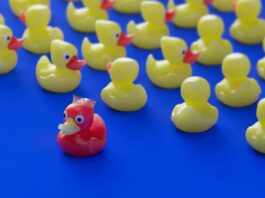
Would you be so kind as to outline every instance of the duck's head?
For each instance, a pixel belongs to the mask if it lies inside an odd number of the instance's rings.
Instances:
[[[129,45],[132,41],[133,38],[132,35],[127,35],[123,33],[122,32],[120,26],[116,23],[111,21],[103,20],[98,20],[96,23],[95,27],[98,38],[100,42],[107,46],[125,46]]]
[[[178,38],[170,37],[166,36],[161,38],[161,44],[162,52],[166,60],[167,60],[172,64],[181,64],[185,63],[190,64],[195,63],[198,58],[199,53],[194,53],[189,50],[184,40]]]
[[[190,4],[195,6],[198,5],[204,4],[207,5],[212,4],[214,0],[186,0],[186,2]]]
[[[198,26],[198,33],[203,40],[208,41],[213,41],[220,38],[224,32],[224,23],[222,19],[218,16],[214,15],[205,15],[207,16],[203,16],[199,21]]]
[[[118,59],[117,59],[113,62],[108,64],[107,67],[110,77],[112,81],[113,82],[117,84],[124,84],[131,83],[137,78],[139,71],[139,67],[138,63],[134,60],[130,58],[120,58]]]
[[[10,50],[16,50],[20,49],[23,45],[23,39],[18,39],[14,37],[12,32],[11,29],[4,25],[0,25],[0,49],[3,50],[9,49]]]
[[[257,108],[257,112],[256,112],[258,120],[263,124],[265,124],[265,99],[263,99],[259,101]]]
[[[237,16],[241,21],[245,21],[246,22],[256,20],[259,15],[261,11],[262,7],[261,1],[259,0],[235,0],[233,7],[235,11]]]
[[[44,27],[48,25],[51,19],[51,12],[49,7],[45,5],[42,5],[38,4],[32,6],[25,11],[21,11],[19,15],[20,20],[28,26],[28,27],[33,28]]]
[[[248,57],[243,54],[239,53],[234,53],[225,57],[224,61],[223,59],[222,70],[224,77],[231,80],[243,79],[246,78],[250,71],[251,65],[249,60]]]
[[[209,99],[211,91],[210,90],[210,86],[208,82],[204,78],[193,76],[195,77],[190,77],[184,80],[181,87],[181,94],[186,103],[198,103],[207,101]]]
[[[83,60],[79,60],[77,57],[77,49],[71,44],[67,42],[59,40],[54,40],[51,45],[51,56],[53,63],[57,66],[67,67],[68,69],[75,70],[79,70],[87,63]]]
[[[106,9],[111,9],[114,5],[115,0],[84,0],[82,1],[85,6],[91,9],[100,10],[98,9],[108,10]]]

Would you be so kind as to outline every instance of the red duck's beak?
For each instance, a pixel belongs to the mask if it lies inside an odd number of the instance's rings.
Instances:
[[[213,0],[204,0],[204,2],[207,6],[208,5],[213,3]]]
[[[184,63],[191,64],[197,61],[199,54],[200,53],[193,53],[191,50],[187,49],[187,51],[183,59],[183,61]]]
[[[78,59],[76,55],[74,55],[67,64],[66,67],[72,70],[81,70],[82,68],[86,63],[86,62],[87,61]]]
[[[112,9],[113,6],[115,2],[115,0],[103,0],[102,5],[101,3],[101,8],[105,10]]]
[[[8,48],[11,50],[17,50],[23,47],[23,45],[24,39],[18,39],[15,37],[13,35],[8,45]]]
[[[126,46],[132,43],[133,37],[132,35],[127,35],[123,33],[121,33],[118,40],[117,45],[120,46]]]
[[[175,9],[171,9],[167,11],[166,10],[165,17],[165,22],[168,22],[172,21],[176,14]]]
[[[24,23],[25,25],[26,21],[26,15],[25,11],[21,11],[19,14],[19,17],[20,21]]]
[[[234,0],[232,5],[232,9],[235,13],[236,12],[237,4],[237,0]]]
[[[112,62],[109,62],[106,67],[109,74],[110,74],[112,65]]]

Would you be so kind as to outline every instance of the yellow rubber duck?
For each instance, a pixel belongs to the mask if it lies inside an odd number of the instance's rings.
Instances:
[[[218,10],[226,12],[232,12],[233,10],[233,5],[235,1],[236,0],[213,0],[213,4],[212,2],[213,7],[217,9]]]
[[[201,18],[198,24],[198,33],[201,38],[193,43],[191,47],[192,50],[195,51],[199,52],[199,55],[198,62],[204,65],[209,65],[207,66],[216,65],[220,65],[225,57],[233,51],[233,48],[229,40],[223,40],[222,36],[224,32],[224,23],[222,19],[218,16],[214,15],[206,15]]]
[[[102,90],[101,95],[102,100],[110,107],[116,110],[121,111],[129,112],[130,111],[136,111],[144,107],[147,101],[147,94],[145,90],[141,85],[133,83],[137,77],[139,72],[139,67],[138,62],[134,60],[129,58],[119,58],[112,63],[108,64],[108,71],[111,79],[111,83],[110,83]]]
[[[257,67],[257,71],[260,77],[265,80],[265,56],[264,58],[258,61]],[[264,37],[263,44],[263,49],[265,52],[265,39]]]
[[[156,61],[152,55],[149,55],[147,59],[146,68],[149,79],[156,85],[159,87],[168,89],[180,87],[183,81],[188,77],[192,75],[192,69],[190,65],[197,60],[198,54],[192,53],[187,47],[185,41],[179,38],[167,37],[162,37],[161,44],[162,52],[166,60]]]
[[[19,15],[21,11],[25,11],[30,7],[33,5],[39,4],[43,5],[50,6],[50,0],[9,0],[9,4],[13,13],[17,16],[19,16]],[[41,17],[37,18],[38,19]]]
[[[88,38],[84,38],[82,45],[82,52],[83,56],[87,62],[90,67],[97,70],[106,71],[107,69],[106,67],[108,63],[113,61],[118,58],[122,57],[126,57],[126,53],[125,46],[129,45],[132,41],[132,35],[126,35],[122,33],[119,24],[115,22],[104,20],[98,20],[96,23],[96,32],[100,43],[96,44],[91,43]]]
[[[176,13],[176,15],[173,19],[172,21],[176,26],[186,28],[193,28],[197,27],[197,24],[200,18],[203,16],[208,14],[208,10],[207,5],[212,3],[213,0],[186,0],[186,3],[182,4],[178,6],[175,5],[174,0],[169,0],[168,7],[170,9],[174,9]]]
[[[84,8],[80,8],[80,9],[75,8],[73,2],[69,2],[67,9],[67,18],[72,28],[80,32],[94,32],[95,30],[95,22],[99,19],[108,19],[108,15],[106,11],[108,9],[112,8],[113,4],[114,4],[114,0],[82,0],[82,1],[85,6]]]
[[[249,73],[251,68],[249,59],[243,54],[238,53],[234,53],[227,56],[224,60],[222,66],[222,71],[225,78],[220,82],[216,85],[215,89],[216,95],[219,100],[226,105],[233,107],[241,107],[248,106],[256,102],[261,92],[260,86],[255,79],[247,77]]]
[[[5,24],[5,20],[3,16],[0,14],[0,25],[1,25]]]
[[[196,77],[190,77],[185,80],[181,86],[181,95],[185,102],[181,104],[176,105],[173,110],[171,117],[172,121],[178,129],[184,132],[197,133],[206,131],[216,124],[218,117],[218,109],[210,104],[208,102],[211,92],[209,83],[204,78]]]
[[[259,101],[257,108],[257,113],[258,122],[248,128],[246,132],[246,138],[248,143],[256,150],[261,153],[265,154],[265,99],[263,99]]]
[[[17,55],[15,51],[19,49],[23,46],[23,39],[18,39],[13,36],[13,34],[12,30],[8,27],[4,25],[0,25],[0,74],[4,74],[9,72],[14,69],[17,63],[18,57],[17,59]]]
[[[49,53],[50,51],[50,46],[52,41],[58,39],[63,40],[64,36],[62,31],[59,28],[55,27],[48,26],[49,23],[51,19],[51,13],[50,8],[44,5],[33,5],[25,12],[21,12],[20,15],[20,20],[27,25],[27,28],[24,33],[23,36],[25,40],[24,45],[25,49],[26,49],[31,52],[38,54],[42,54]]]
[[[77,58],[77,49],[71,44],[64,41],[58,40],[54,40],[51,45],[51,58],[53,63],[51,63],[47,56],[42,56],[37,64],[36,71],[36,76],[39,83],[42,88],[48,91],[53,92],[63,93],[71,91],[78,87],[80,83],[81,79],[81,75],[80,70],[86,62]]]
[[[259,15],[262,9],[262,5],[260,0],[237,0],[235,4],[235,11],[238,18],[232,25],[230,29],[230,33],[232,37],[236,40],[241,43],[248,44],[257,44],[262,43],[263,39],[265,36],[265,20],[258,18]]]
[[[139,13],[140,11],[140,6],[143,1],[151,1],[149,0],[115,0],[114,7],[115,10],[121,13],[126,13],[130,14],[135,13]]]
[[[133,40],[134,45],[140,48],[147,49],[155,49],[160,47],[160,39],[164,36],[168,36],[169,34],[169,30],[165,22],[171,20],[174,16],[175,12],[171,10],[166,12],[164,7],[162,3],[155,1],[143,1],[141,4],[141,11],[142,15],[146,22],[141,23],[137,25],[136,25],[134,21],[130,21],[127,26],[127,31],[128,33],[133,35],[134,39]]]

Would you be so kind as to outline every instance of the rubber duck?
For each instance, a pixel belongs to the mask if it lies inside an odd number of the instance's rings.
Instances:
[[[57,39],[62,40],[63,40],[64,36],[62,31],[59,28],[55,27],[48,26],[49,23],[51,19],[51,13],[50,8],[44,5],[33,5],[25,12],[21,12],[20,15],[20,20],[27,25],[27,29],[25,31],[23,35],[24,40],[25,38],[24,46],[27,50],[33,53],[40,54],[50,53],[50,46],[52,41]]]
[[[115,10],[121,13],[128,13],[126,14],[139,13],[140,11],[140,6],[143,1],[151,1],[149,0],[115,0],[114,7]]]
[[[64,111],[64,123],[59,125],[58,127],[60,131],[57,136],[57,141],[64,152],[72,156],[79,157],[85,157],[92,156],[97,154],[105,147],[106,143],[106,128],[105,124],[103,120],[99,115],[94,113],[95,101],[85,98],[81,98],[74,96],[73,101]]]
[[[145,20],[146,22],[141,23],[137,25],[136,25],[134,21],[130,21],[127,26],[127,31],[128,33],[133,35],[134,39],[133,40],[134,45],[140,48],[147,49],[155,49],[160,47],[160,41],[163,36],[168,36],[169,34],[169,30],[165,22],[170,21],[174,17],[175,13],[172,9],[166,12],[164,7],[162,3],[155,1],[143,1],[141,4],[141,10],[142,16]]]
[[[257,71],[260,77],[265,80],[265,56],[264,58],[258,61],[257,67]],[[263,44],[263,49],[265,52],[265,39],[264,37]]]
[[[82,1],[85,6],[84,8],[80,8],[80,9],[75,8],[73,2],[69,2],[67,9],[67,18],[72,28],[80,32],[94,32],[95,30],[95,22],[99,19],[108,19],[108,15],[106,11],[107,9],[111,9],[114,3],[114,0],[96,0],[90,1],[92,0],[82,0]]]
[[[235,107],[241,107],[248,106],[256,102],[261,92],[260,86],[255,79],[247,77],[250,71],[251,66],[248,57],[243,54],[238,53],[234,53],[227,56],[224,60],[222,66],[222,70],[224,77],[224,79],[216,85],[215,90],[217,98],[223,103],[228,106]]]
[[[12,30],[8,27],[4,25],[0,25],[0,74],[4,74],[9,72],[14,69],[17,63],[18,59],[16,52],[19,49],[23,46],[23,39],[17,39],[17,38],[13,36],[13,34]]]
[[[50,6],[50,0],[9,0],[9,4],[12,11],[16,16],[20,16],[19,15],[21,11],[25,11],[30,7],[33,5],[39,4],[43,5]],[[41,17],[36,18],[38,19]]]
[[[262,43],[263,39],[265,36],[265,20],[258,18],[262,8],[262,4],[261,4],[260,0],[237,0],[234,7],[236,14],[238,18],[232,25],[230,29],[230,33],[232,37],[236,40],[241,43],[248,44],[257,44]]]
[[[144,107],[147,101],[147,94],[145,90],[142,86],[138,84],[134,84],[133,81],[137,78],[139,71],[139,67],[138,62],[134,60],[129,58],[119,58],[113,62],[108,64],[107,68],[111,79],[111,82],[102,90],[101,95],[103,102],[113,109],[126,112],[132,111],[136,111]]]
[[[5,24],[5,20],[3,16],[0,14],[0,25],[1,25]]]
[[[213,0],[213,4],[212,2],[213,7],[217,9],[218,10],[226,12],[232,12],[233,10],[233,5],[235,1],[236,0]]]
[[[119,24],[111,21],[101,20],[96,21],[96,32],[100,43],[94,44],[91,43],[88,38],[84,38],[82,45],[82,52],[83,56],[87,62],[90,67],[97,70],[106,71],[107,69],[106,67],[108,63],[113,61],[118,58],[122,57],[126,57],[126,53],[125,46],[129,45],[132,41],[132,36],[122,33]]]
[[[175,5],[174,0],[169,0],[168,7],[170,9],[174,9],[176,13],[176,15],[173,19],[172,21],[176,26],[186,28],[193,28],[197,27],[198,22],[201,17],[208,14],[208,10],[207,5],[212,3],[213,0],[186,0],[186,3],[182,4],[178,6]]]
[[[199,55],[198,62],[204,65],[209,65],[207,66],[216,65],[220,65],[225,57],[233,51],[233,48],[229,40],[223,40],[222,36],[224,32],[224,23],[222,19],[218,16],[214,15],[207,15],[202,17],[199,21],[198,26],[198,33],[200,37],[200,39],[194,42],[191,47],[192,50],[195,51],[199,52]]]
[[[162,52],[166,60],[156,61],[151,53],[147,59],[146,68],[149,79],[157,86],[163,88],[171,89],[180,87],[183,81],[188,77],[192,75],[192,69],[190,65],[197,60],[198,54],[191,52],[187,47],[185,41],[179,38],[167,37],[162,37],[161,43]]]
[[[248,128],[246,132],[246,138],[248,143],[257,151],[261,153],[265,154],[265,112],[265,99],[263,99],[259,101],[257,108],[257,113],[258,122]]]
[[[197,133],[206,131],[213,127],[216,123],[218,119],[218,109],[210,104],[208,102],[211,92],[209,83],[203,78],[194,76],[196,77],[190,77],[184,80],[183,84],[181,86],[181,95],[184,100],[184,103],[175,106],[171,115],[171,119],[175,126],[180,130],[184,132]]]
[[[37,63],[36,72],[37,80],[42,88],[48,91],[53,92],[63,93],[71,91],[75,89],[80,83],[81,78],[81,74],[79,70],[84,66],[86,62],[77,58],[77,49],[71,44],[67,42],[59,40],[54,40],[51,45],[51,58],[53,63],[51,63],[47,56],[43,55]]]

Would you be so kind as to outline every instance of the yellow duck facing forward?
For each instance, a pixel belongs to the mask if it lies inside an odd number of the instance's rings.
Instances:
[[[265,56],[264,58],[258,61],[257,67],[257,71],[260,77],[265,80]],[[265,53],[265,37],[263,40],[263,50]]]
[[[129,14],[136,13],[140,12],[140,6],[143,1],[151,1],[149,0],[115,0],[114,7],[115,10],[121,13],[127,13]]]
[[[64,41],[58,40],[54,40],[51,45],[51,58],[53,63],[51,63],[47,56],[42,56],[37,64],[36,71],[36,76],[39,83],[42,88],[48,91],[52,92],[63,93],[71,91],[78,87],[80,83],[81,79],[81,74],[79,70],[82,68],[86,61],[77,59],[77,49],[71,44]]]
[[[211,128],[215,125],[218,119],[218,109],[207,102],[210,96],[210,86],[208,82],[204,79],[199,77],[190,77],[183,81],[181,88],[181,95],[184,100],[184,103],[176,105],[171,115],[171,119],[175,126],[180,130],[184,132],[197,133],[206,131]]]
[[[122,33],[119,24],[111,21],[101,20],[96,21],[96,32],[100,43],[96,44],[91,43],[88,38],[84,38],[82,45],[82,52],[83,56],[87,62],[90,67],[97,70],[106,71],[107,69],[106,67],[108,63],[113,61],[118,58],[125,57],[126,55],[126,51],[125,46],[129,45],[132,41],[132,35],[126,35]]]
[[[108,64],[108,69],[111,80],[111,82],[102,90],[101,95],[102,100],[110,107],[115,110],[128,112],[131,111],[136,111],[144,107],[147,101],[147,94],[145,90],[141,85],[133,83],[137,77],[139,72],[139,67],[138,63],[134,60],[129,58],[119,58],[112,63]]]
[[[213,0],[213,4],[212,2],[213,7],[217,9],[218,10],[226,12],[232,12],[233,10],[233,5],[235,1],[236,0]]]
[[[248,106],[254,103],[258,100],[261,90],[259,85],[256,80],[252,78],[247,78],[251,68],[249,59],[245,55],[238,53],[234,53],[227,56],[224,60],[222,66],[222,71],[225,78],[220,82],[216,85],[215,90],[217,98],[223,103],[228,106],[235,107],[241,107]]]
[[[178,38],[168,37],[162,37],[161,43],[162,52],[166,60],[156,61],[152,55],[148,56],[146,64],[146,68],[149,79],[158,87],[170,89],[180,87],[183,81],[188,77],[192,75],[192,69],[190,65],[197,60],[198,54],[192,53],[187,47],[187,45],[184,40]]]
[[[112,8],[113,4],[114,4],[114,0],[92,0],[94,1],[88,0],[82,0],[82,1],[85,6],[84,8],[80,8],[80,9],[75,8],[73,2],[69,2],[67,9],[67,18],[72,28],[80,32],[94,32],[95,30],[95,24],[98,19],[108,19],[108,15],[106,11],[108,9]]]

